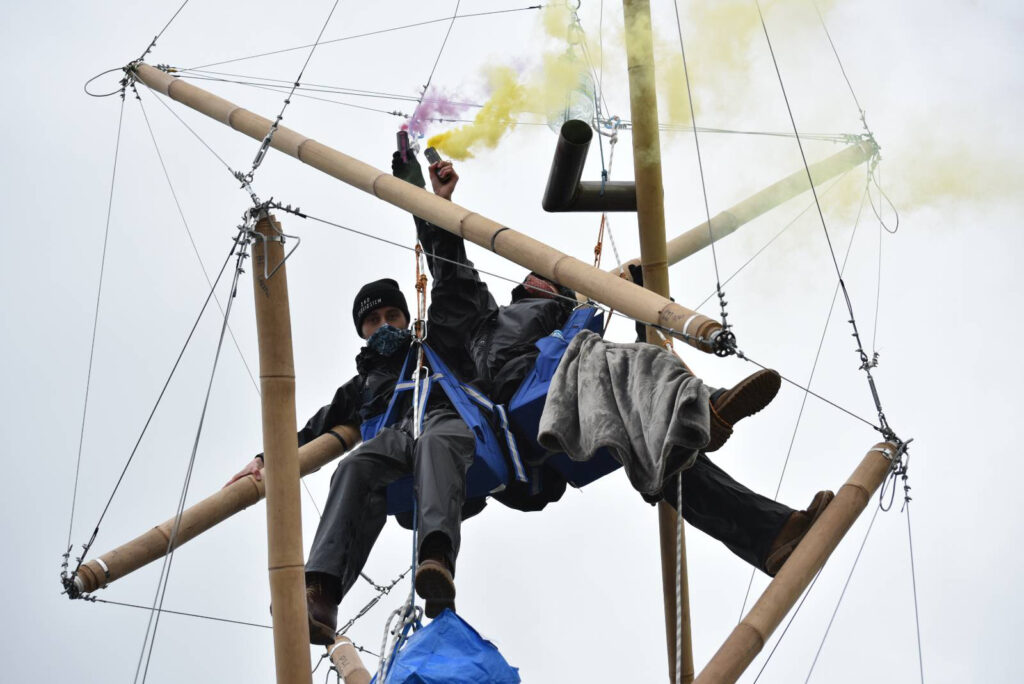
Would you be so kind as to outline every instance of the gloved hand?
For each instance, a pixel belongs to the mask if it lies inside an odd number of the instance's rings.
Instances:
[[[408,182],[421,188],[425,188],[426,184],[422,172],[420,165],[413,152],[410,150],[406,153],[407,161],[403,161],[401,152],[395,151],[392,158],[392,171],[394,176]]]

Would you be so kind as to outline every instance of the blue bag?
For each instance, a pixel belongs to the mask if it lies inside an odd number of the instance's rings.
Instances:
[[[539,445],[537,438],[539,423],[549,389],[551,380],[571,340],[582,330],[587,329],[602,335],[603,327],[603,314],[592,306],[576,308],[561,329],[537,341],[536,345],[540,351],[535,366],[523,381],[509,403],[509,418],[523,458],[530,464],[543,462],[555,469],[574,487],[581,487],[617,469],[621,465],[604,449],[600,449],[586,462],[573,461],[564,453],[552,454]]]
[[[489,417],[502,428],[515,477],[521,481],[526,481],[526,474],[511,432],[504,407],[495,404],[470,385],[460,382],[433,350],[423,344],[425,366],[430,370],[426,379],[421,381],[422,403],[424,407],[434,384],[438,384],[475,437],[475,458],[467,473],[466,499],[481,498],[505,486],[509,482],[510,473],[501,442],[496,434]],[[416,381],[408,379],[416,350],[415,346],[410,348],[391,399],[384,413],[364,421],[360,428],[363,441],[371,439],[383,428],[392,425],[397,418],[394,408],[399,393],[413,390]],[[389,485],[387,492],[387,514],[404,513],[413,510],[413,477],[407,476]],[[422,425],[423,415],[414,417]]]
[[[446,608],[436,619],[410,636],[395,658],[386,679],[387,684],[519,684],[521,680],[517,669],[509,665],[493,644],[485,639],[457,615]],[[375,676],[371,684],[377,682]]]

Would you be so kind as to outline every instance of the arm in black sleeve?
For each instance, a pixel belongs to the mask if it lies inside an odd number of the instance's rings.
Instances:
[[[338,388],[331,403],[320,408],[297,433],[298,446],[301,447],[327,432],[334,427],[346,424],[358,426],[360,419],[358,411],[361,403],[362,381],[361,376],[356,376]],[[256,457],[264,461],[263,452]]]
[[[428,344],[450,363],[468,362],[467,348],[470,336],[482,320],[491,315],[498,308],[486,285],[467,256],[463,239],[415,216],[418,238],[427,256],[427,264],[433,278],[431,293],[431,304],[428,311]]]

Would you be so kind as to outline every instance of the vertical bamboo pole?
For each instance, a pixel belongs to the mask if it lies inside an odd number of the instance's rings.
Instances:
[[[697,678],[697,684],[714,684],[735,682],[749,665],[825,563],[832,552],[866,506],[890,470],[891,461],[898,449],[891,443],[883,442],[872,447],[857,468],[813,526],[747,615],[734,630]]]
[[[273,612],[273,633],[275,653],[276,680],[278,684],[311,684],[308,622],[305,601],[304,561],[302,539],[298,452],[296,437],[295,384],[289,307],[284,252],[280,226],[271,215],[257,221],[256,232],[264,238],[255,240],[252,265],[260,367],[268,540],[268,566]],[[264,277],[276,268],[273,278]]]
[[[632,139],[641,257],[645,288],[665,297],[669,295],[663,187],[649,0],[623,0],[632,129]],[[682,529],[678,529],[675,511],[662,501],[658,508],[665,620],[670,682],[692,682],[693,674],[687,576],[685,568],[685,542]],[[679,635],[676,628],[676,567],[677,543],[682,545],[679,570],[682,580],[678,588],[681,601],[681,627]],[[677,672],[677,639],[682,649],[681,672]],[[653,342],[654,329],[648,328],[648,341]]]

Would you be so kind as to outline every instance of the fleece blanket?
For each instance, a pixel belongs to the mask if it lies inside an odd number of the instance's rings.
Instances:
[[[666,350],[650,344],[621,344],[606,342],[594,332],[582,331],[570,343],[553,377],[539,426],[538,440],[543,447],[554,452],[564,452],[575,461],[586,461],[600,448],[605,446],[622,465],[633,487],[646,496],[659,495],[666,479],[679,470],[691,466],[698,453],[709,441],[709,389],[701,380],[690,373],[676,356]]]

